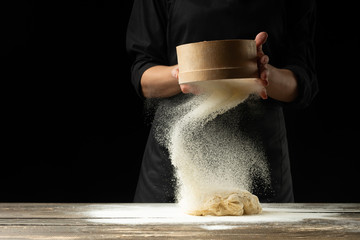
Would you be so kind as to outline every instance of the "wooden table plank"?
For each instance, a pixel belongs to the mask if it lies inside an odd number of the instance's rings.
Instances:
[[[228,229],[221,229],[211,230],[194,226],[188,226],[180,225],[175,227],[171,225],[155,225],[135,226],[114,225],[106,226],[38,226],[14,226],[9,228],[1,229],[0,234],[0,239],[39,239],[95,239],[99,240],[106,239],[141,239],[145,238],[150,239],[301,239],[359,239],[359,232],[344,231],[344,229],[318,225],[308,226],[281,226],[273,224],[265,228],[261,228],[252,225],[243,227],[239,227]]]
[[[59,204],[37,203],[0,203],[0,239],[108,239],[199,239],[300,239],[360,239],[360,204],[263,204],[264,212],[260,215],[232,217],[196,217],[183,214],[175,204]]]
[[[135,210],[139,210],[147,212],[149,211],[153,212],[157,209],[169,208],[171,209],[175,208],[175,204],[160,204],[156,203],[150,204],[131,204],[133,203],[117,204],[108,203],[102,204],[80,203],[63,204],[59,203],[0,203],[0,218],[76,218],[89,217],[89,212],[103,211],[105,214],[107,210],[111,217],[111,212],[120,212],[133,215],[136,214]],[[304,212],[314,213],[312,212],[325,213],[329,212],[336,213],[342,213],[347,212],[360,213],[360,204],[356,203],[348,203],[344,204],[340,203],[331,204],[309,203],[287,203],[285,204],[262,204],[264,209],[275,209],[281,212]]]

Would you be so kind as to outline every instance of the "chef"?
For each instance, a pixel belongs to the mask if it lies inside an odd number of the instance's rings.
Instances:
[[[294,200],[283,108],[303,108],[308,106],[318,91],[314,62],[315,1],[311,0],[296,1],[288,0],[161,0],[135,0],[127,31],[127,50],[133,61],[131,81],[140,97],[144,99],[157,99],[172,98],[182,94],[195,92],[191,85],[179,85],[177,76],[178,72],[176,50],[176,46],[188,43],[204,41],[228,39],[255,39],[258,53],[259,82],[263,87],[259,100],[249,103],[246,107],[249,121],[245,124],[248,135],[258,138],[265,152],[271,174],[271,187],[262,189],[260,184],[253,190],[262,202],[293,202]],[[151,129],[143,156],[141,169],[134,200],[136,202],[174,202],[173,168],[166,149],[155,140],[153,131]]]

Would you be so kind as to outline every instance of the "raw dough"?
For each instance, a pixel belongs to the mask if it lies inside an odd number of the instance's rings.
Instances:
[[[199,209],[195,210],[189,210],[187,213],[191,215],[202,216],[210,215],[217,216],[239,216],[244,214],[248,215],[261,213],[262,209],[258,197],[245,190],[240,190],[242,191],[235,192],[216,194],[204,202],[204,203]]]

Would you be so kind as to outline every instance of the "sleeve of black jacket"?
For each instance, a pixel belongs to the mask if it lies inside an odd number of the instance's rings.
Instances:
[[[167,21],[166,0],[135,0],[134,3],[127,30],[126,43],[127,50],[133,63],[131,70],[131,80],[139,96],[143,98],[140,81],[143,73],[149,68],[156,65],[167,65],[166,31],[167,25]]]
[[[298,83],[298,96],[296,100],[288,105],[293,107],[302,108],[307,107],[315,97],[318,91],[318,85],[315,67],[315,48],[314,44],[316,19],[316,10],[315,1],[311,0],[305,0],[303,1],[288,1],[287,12],[287,18],[288,22],[287,27],[287,39],[286,37],[287,50],[285,56],[285,64],[284,68],[291,70],[296,76]]]

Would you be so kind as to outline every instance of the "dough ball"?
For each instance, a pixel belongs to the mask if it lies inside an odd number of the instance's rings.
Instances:
[[[223,193],[214,194],[213,196],[203,202],[199,208],[200,209],[191,210],[186,213],[197,216],[204,216],[208,215],[219,216],[239,216],[245,214],[249,215],[254,214],[259,214],[262,210],[258,197],[245,190],[242,190],[237,192]]]

